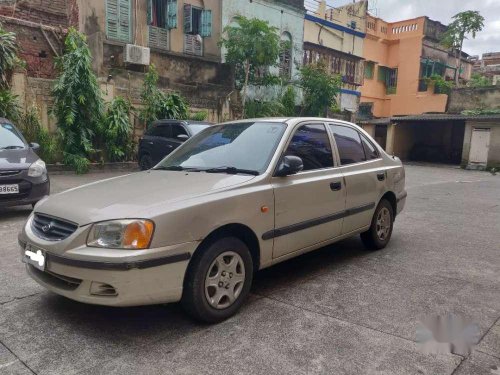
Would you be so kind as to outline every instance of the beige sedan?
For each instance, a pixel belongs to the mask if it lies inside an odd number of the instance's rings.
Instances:
[[[51,291],[81,302],[112,306],[133,306],[181,301],[187,312],[197,319],[209,322],[218,322],[234,314],[242,305],[250,290],[254,272],[359,233],[367,248],[375,250],[384,248],[390,240],[395,219],[406,203],[405,172],[400,160],[386,154],[367,133],[353,124],[329,119],[296,118],[247,120],[210,127],[191,139],[151,170],[98,182],[49,197],[37,205],[19,237],[22,256],[30,276]]]

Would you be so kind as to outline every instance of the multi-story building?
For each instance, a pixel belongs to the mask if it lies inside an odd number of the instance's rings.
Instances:
[[[457,64],[457,59],[454,52],[442,46],[440,42],[442,35],[446,30],[446,26],[427,17],[421,17],[413,19],[390,23],[378,18],[368,15],[364,48],[364,57],[366,61],[365,78],[362,92],[360,113],[365,117],[388,117],[398,115],[412,115],[430,112],[446,112],[447,95],[439,92],[433,84],[429,85],[429,78],[436,74],[447,80],[454,80],[457,73],[462,81],[470,80],[472,64],[464,52],[461,57],[461,64]]]
[[[54,131],[53,120],[47,115],[51,100],[50,95],[52,81],[56,75],[53,59],[63,52],[63,41],[65,32],[71,25],[86,34],[93,58],[93,67],[108,101],[118,95],[130,98],[133,104],[140,105],[140,92],[149,64],[155,64],[160,76],[159,84],[162,89],[179,92],[188,99],[194,111],[208,110],[210,120],[218,121],[229,115],[227,96],[232,92],[233,82],[230,67],[221,63],[221,53],[218,45],[222,30],[221,19],[222,15],[221,0],[32,0],[19,1],[8,0],[5,4],[0,2],[0,20],[7,29],[15,31],[21,48],[21,56],[27,63],[27,72],[14,75],[14,90],[24,102],[36,101],[41,109],[43,124]]]
[[[481,60],[478,55],[474,57],[474,61],[473,72],[477,73],[489,78],[493,85],[500,85],[500,52],[493,52],[491,53],[483,53]]]
[[[257,18],[268,22],[270,26],[277,28],[280,34],[282,43],[288,47],[280,56],[279,66],[270,68],[269,73],[274,75],[278,75],[289,80],[294,80],[298,78],[299,68],[302,62],[304,32],[303,23],[303,19],[305,11],[303,0],[222,0],[222,30],[233,23],[236,16],[243,16],[247,18]],[[257,90],[256,86],[249,89],[249,96],[261,99],[268,99],[278,94],[276,91],[279,87],[269,87]],[[222,49],[222,58],[224,62],[225,51]]]
[[[332,74],[341,74],[343,85],[340,96],[340,106],[342,110],[346,110],[354,113],[358,111],[359,99],[361,95],[360,88],[363,84],[364,76],[363,44],[366,30],[366,20],[368,1],[359,1],[353,4],[336,8],[327,7],[326,1],[322,0],[317,9],[309,8],[305,16],[304,31],[304,57],[303,61],[305,65],[317,62],[321,60],[327,64]]]

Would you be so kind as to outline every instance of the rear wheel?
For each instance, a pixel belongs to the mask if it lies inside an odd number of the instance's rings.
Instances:
[[[152,168],[153,166],[153,161],[150,155],[148,154],[143,154],[140,158],[139,163],[141,170],[148,170]]]
[[[197,250],[200,252],[193,260],[187,273],[182,302],[183,307],[189,315],[198,320],[209,323],[216,323],[224,320],[235,314],[242,305],[249,293],[253,278],[253,262],[248,247],[239,239],[232,237],[226,237],[213,242],[205,248]]]
[[[389,201],[383,199],[379,204],[374,214],[370,228],[368,231],[361,234],[361,238],[366,248],[372,250],[380,250],[386,247],[390,240],[392,235],[394,220],[394,212],[392,206]]]

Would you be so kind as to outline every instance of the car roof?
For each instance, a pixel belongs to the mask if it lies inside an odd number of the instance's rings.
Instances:
[[[153,125],[159,125],[174,124],[178,124],[180,123],[186,125],[214,125],[214,123],[207,121],[198,121],[186,120],[166,119],[162,119],[154,122]]]
[[[301,122],[313,121],[328,122],[334,122],[339,124],[343,124],[352,126],[356,124],[354,124],[346,121],[329,118],[311,117],[291,117],[287,118],[277,117],[271,117],[267,118],[259,118],[238,120],[225,122],[224,124],[232,124],[245,123],[254,121],[255,122],[280,123],[295,124]]]

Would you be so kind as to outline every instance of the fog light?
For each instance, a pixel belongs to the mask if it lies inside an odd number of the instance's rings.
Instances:
[[[118,294],[115,288],[112,286],[108,284],[97,282],[92,282],[91,285],[90,290],[90,294],[96,296],[107,296],[105,297],[117,296]]]

